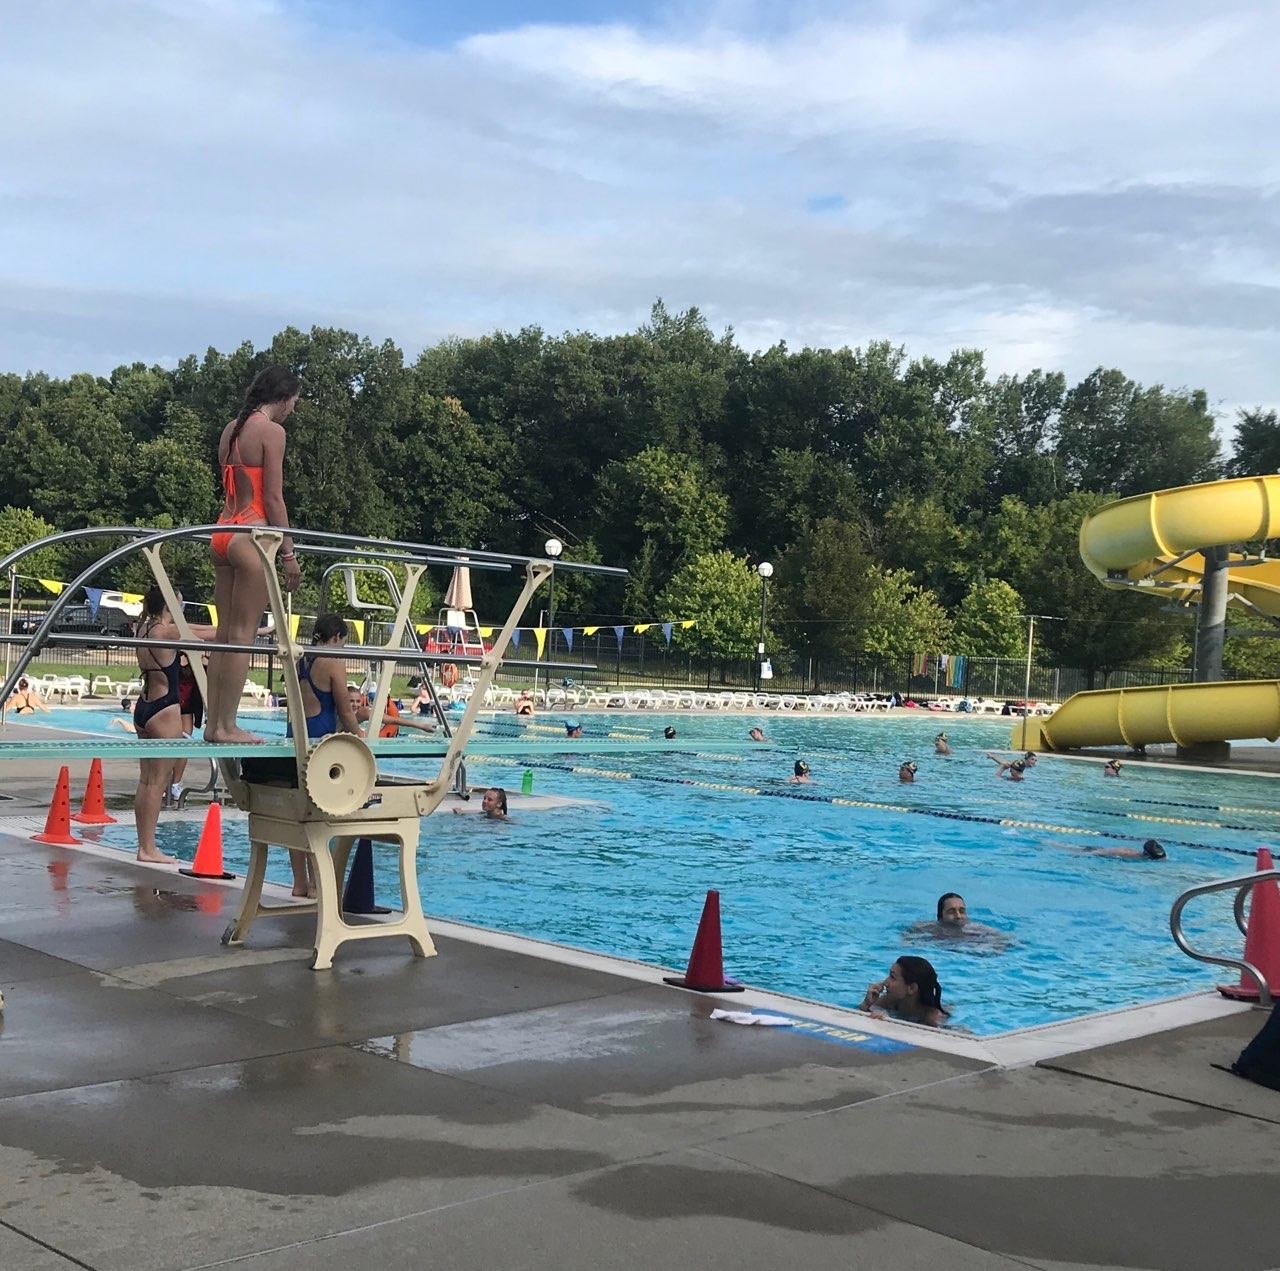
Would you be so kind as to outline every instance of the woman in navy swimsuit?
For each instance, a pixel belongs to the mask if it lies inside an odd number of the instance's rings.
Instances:
[[[308,738],[318,739],[333,733],[344,732],[360,735],[361,730],[346,687],[347,669],[343,657],[308,654],[298,659],[297,670],[301,686]],[[344,645],[348,635],[347,624],[338,614],[326,613],[317,617],[312,634],[312,646],[337,649]],[[293,896],[314,896],[314,887],[307,873],[307,856],[304,852],[290,851],[290,859],[294,877]],[[292,735],[291,725],[286,732]]]
[[[150,739],[175,739],[183,736],[179,688],[180,656],[179,649],[142,647],[136,650],[144,687],[134,707],[134,720],[137,736]],[[140,777],[135,798],[135,816],[138,838],[137,860],[155,863],[174,863],[175,858],[161,853],[156,845],[155,834],[164,793],[175,779],[175,759],[140,759]],[[144,610],[138,633],[139,638],[177,640],[180,634],[159,587],[153,584],[144,597]],[[216,628],[192,624],[191,629],[197,640],[215,639]]]

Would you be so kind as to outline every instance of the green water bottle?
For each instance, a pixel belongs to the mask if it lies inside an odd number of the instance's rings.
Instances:
[[[523,775],[521,789],[522,795],[531,795],[533,791],[534,774],[532,769],[525,768]]]

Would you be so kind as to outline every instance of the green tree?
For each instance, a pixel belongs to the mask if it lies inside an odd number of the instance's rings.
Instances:
[[[1076,488],[1130,495],[1205,480],[1217,475],[1218,443],[1206,394],[1202,390],[1170,392],[1158,385],[1144,388],[1117,371],[1099,368],[1065,395],[1058,427],[1057,454],[1068,482]]]
[[[947,650],[952,642],[952,623],[944,608],[934,593],[913,583],[910,574],[903,570],[889,570],[873,567],[869,574],[867,612],[861,643],[864,652],[892,658],[903,657],[918,653],[939,653]]]
[[[754,657],[759,636],[760,596],[761,580],[746,559],[723,550],[699,555],[686,562],[662,591],[657,601],[660,612],[677,621],[693,619],[696,625],[687,629],[677,626],[672,634],[678,646],[720,663],[722,672],[726,663]]]
[[[965,595],[955,614],[952,648],[958,653],[983,657],[1015,657],[1024,650],[1026,622],[1023,616],[1023,602],[1017,591],[1000,578],[977,580]]]
[[[778,571],[781,608],[785,617],[787,643],[819,659],[844,660],[861,651],[865,625],[869,615],[869,586],[874,566],[859,525],[825,517],[814,524],[783,557]]]
[[[1230,605],[1227,611],[1227,638],[1224,644],[1223,664],[1226,671],[1238,678],[1272,679],[1280,675],[1280,627],[1276,628],[1277,634],[1252,637],[1232,634],[1232,630],[1266,630],[1266,620],[1255,612]]]
[[[877,537],[880,544],[879,556],[886,568],[906,570],[917,583],[936,591],[946,600],[954,601],[963,594],[974,573],[974,532],[958,523],[938,499],[930,496],[921,499],[901,497],[887,508]]]
[[[47,521],[36,515],[28,508],[7,506],[0,509],[0,557],[4,557],[19,548],[55,533],[55,527]],[[58,547],[41,548],[23,558],[15,567],[19,574],[33,578],[62,580],[63,554]],[[6,598],[8,590],[8,578],[0,578]]]
[[[1228,465],[1228,475],[1236,477],[1274,473],[1280,470],[1280,421],[1275,410],[1239,410],[1231,458]]]

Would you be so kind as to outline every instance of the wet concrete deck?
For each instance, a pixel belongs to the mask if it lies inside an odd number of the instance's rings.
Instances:
[[[259,922],[243,951],[218,945],[238,892],[110,858],[0,837],[0,984],[8,1005],[0,1025],[0,1268],[349,1268],[648,1268],[1063,1268],[1104,1267],[1253,1271],[1280,1266],[1280,1214],[1273,1202],[1280,1163],[1280,1097],[1208,1067],[1232,1059],[1263,1018],[1249,1013],[1014,1070],[918,1047],[890,1050],[708,1020],[713,1001],[653,983],[442,936],[438,958],[416,961],[398,947],[351,946],[327,973],[309,971],[310,921],[302,916]]]

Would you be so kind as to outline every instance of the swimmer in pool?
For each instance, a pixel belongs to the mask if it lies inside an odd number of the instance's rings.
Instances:
[[[480,805],[480,814],[487,819],[509,822],[507,795],[505,789],[498,787],[490,787],[484,791]],[[452,810],[454,814],[465,815],[470,809],[455,807]]]
[[[901,764],[898,771],[898,778],[901,783],[913,783],[915,779],[915,775],[918,770],[918,765],[912,761],[906,761]]]
[[[1119,760],[1113,759],[1109,759],[1104,765],[1102,772],[1104,777],[1119,777],[1122,765]]]
[[[948,755],[952,754],[952,750],[945,732],[939,732],[934,739],[935,753],[942,755]]]
[[[807,762],[802,759],[798,759],[794,765],[793,775],[788,779],[788,783],[795,784],[811,783],[810,768]]]
[[[969,920],[965,899],[957,893],[949,892],[939,897],[936,907],[936,921],[923,921],[915,923],[904,931],[904,935],[911,937],[926,937],[939,940],[960,941],[977,940],[996,947],[1004,947],[1009,941],[1007,934],[987,925]]]
[[[564,721],[564,725],[567,738],[581,738],[583,734],[581,722],[575,718],[569,718]]]
[[[1103,848],[1087,847],[1079,850],[1092,855],[1111,858],[1159,861],[1167,859],[1167,853],[1158,840],[1148,839],[1143,844],[1141,849],[1124,847],[1107,847]]]
[[[1029,769],[1035,766],[1037,762],[1037,755],[1033,752],[1028,751],[1024,753],[1022,760],[1025,769]]]
[[[748,735],[750,740],[754,742],[765,742],[767,739],[763,731],[760,727],[757,726],[750,729]]]
[[[1027,764],[1024,760],[1004,761],[994,754],[987,752],[987,757],[997,764],[997,776],[1009,780],[1019,782],[1023,781]]]
[[[663,735],[666,740],[674,740],[677,735],[677,731],[674,726],[668,725],[663,729]]]
[[[16,714],[33,714],[39,711],[49,711],[48,707],[26,677],[21,677],[13,693],[5,704],[5,709]]]
[[[884,980],[870,984],[859,1009],[881,1018],[888,1016],[902,1020],[937,1027],[942,1026],[950,1013],[942,1004],[940,985],[934,968],[926,959],[904,954],[894,962]]]

